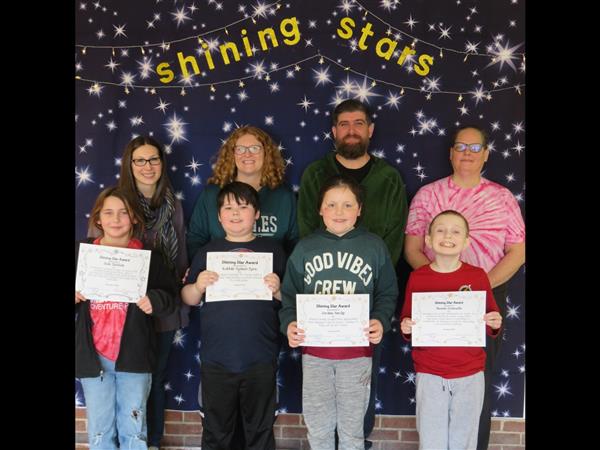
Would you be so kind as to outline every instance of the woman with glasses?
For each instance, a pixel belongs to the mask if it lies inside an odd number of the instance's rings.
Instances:
[[[525,262],[525,227],[519,206],[514,196],[508,189],[481,176],[481,170],[490,157],[486,133],[477,126],[463,126],[456,131],[449,152],[449,157],[453,170],[452,175],[424,186],[417,192],[411,203],[408,218],[404,251],[405,258],[414,270],[430,263],[434,257],[432,250],[424,245],[424,238],[431,219],[444,210],[454,210],[462,214],[468,222],[470,245],[459,255],[462,261],[486,270],[500,314],[505,318],[507,282]],[[488,339],[486,344],[485,397],[480,419],[477,450],[487,449],[490,430],[490,391],[493,364],[503,339]]]
[[[126,146],[122,157],[119,186],[129,199],[132,205],[144,218],[145,226],[142,238],[144,249],[159,250],[175,281],[180,285],[188,265],[183,209],[180,201],[175,196],[167,172],[167,166],[163,146],[152,137],[138,136],[130,141]],[[148,449],[158,449],[164,432],[165,384],[168,358],[176,330],[188,326],[190,307],[176,298],[177,307],[175,312],[168,316],[154,319],[154,328],[157,333],[157,356],[156,367],[152,375],[152,384],[147,404]],[[94,238],[93,233],[87,233]]]
[[[298,238],[296,218],[296,203],[295,194],[284,182],[285,165],[279,149],[270,136],[261,129],[251,126],[243,126],[231,133],[219,150],[212,176],[206,181],[208,183],[197,199],[188,227],[187,238],[188,254],[191,260],[198,249],[213,239],[225,237],[224,231],[217,218],[217,193],[222,186],[234,181],[244,182],[254,187],[259,193],[260,216],[256,222],[254,235],[271,237],[281,242],[289,255]]]

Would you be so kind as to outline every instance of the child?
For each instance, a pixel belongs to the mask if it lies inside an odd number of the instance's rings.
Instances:
[[[275,450],[273,429],[276,400],[276,376],[279,342],[277,309],[280,305],[278,301],[244,299],[203,303],[200,308],[200,324],[201,394],[204,411],[202,441],[202,450],[227,450],[231,448],[238,410],[242,417],[246,448],[252,450]],[[207,287],[217,281],[220,275],[206,269],[207,252],[268,252],[273,254],[273,272],[264,277],[264,281],[272,292],[275,299],[281,300],[280,278],[285,266],[285,254],[281,245],[272,238],[256,237],[253,233],[254,224],[260,213],[257,190],[245,183],[236,181],[222,187],[217,197],[218,218],[225,232],[225,238],[214,239],[198,250],[192,262],[186,283],[181,292],[183,301],[190,305],[200,304]]]
[[[479,419],[484,397],[484,370],[486,354],[483,348],[473,347],[413,347],[412,355],[416,373],[416,418],[420,441],[419,449],[476,449]],[[405,299],[400,318],[402,335],[409,341],[414,323],[412,319],[412,292],[482,291],[486,291],[486,313],[482,318],[485,322],[488,336],[496,337],[500,330],[502,319],[492,293],[488,277],[484,270],[460,261],[460,254],[469,243],[469,230],[467,221],[459,212],[446,210],[433,217],[424,243],[434,252],[435,258],[431,264],[423,266],[411,273],[407,285]]]
[[[119,448],[146,449],[146,404],[155,363],[156,337],[152,317],[171,314],[175,308],[174,298],[177,288],[160,254],[152,252],[148,278],[147,294],[136,303],[88,301],[80,292],[75,292],[76,318],[76,377],[80,378],[87,409],[89,446],[91,450],[110,450]],[[119,188],[111,187],[101,192],[96,201],[89,221],[101,231],[101,236],[94,240],[92,244],[135,249],[142,249],[142,243],[132,236],[139,234],[144,223],[131,207],[125,195]]]
[[[296,326],[296,294],[369,294],[370,312],[369,327],[364,330],[371,344],[379,344],[384,332],[390,329],[390,321],[395,309],[398,292],[396,276],[387,248],[382,239],[360,226],[355,227],[362,205],[362,192],[359,183],[345,176],[337,175],[327,180],[322,186],[319,197],[319,208],[326,230],[320,229],[300,241],[290,257],[282,287],[281,332],[287,335],[290,347],[298,347],[304,340],[304,331]],[[341,449],[364,449],[364,435],[363,422],[370,394],[371,364],[372,347],[316,347],[304,346],[302,355],[303,387],[302,398],[304,419],[308,429],[308,438],[311,448],[321,450],[333,450],[336,425]],[[312,277],[306,275],[305,267],[314,260],[333,260],[332,266],[312,264],[317,269]]]

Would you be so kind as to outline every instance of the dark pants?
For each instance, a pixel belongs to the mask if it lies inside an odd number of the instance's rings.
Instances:
[[[276,395],[276,364],[258,364],[241,373],[232,373],[219,366],[203,363],[200,370],[204,416],[203,423],[202,450],[230,450],[235,432],[238,413],[240,411],[247,450],[275,450],[275,442],[273,428],[275,419]]]
[[[489,441],[491,422],[491,387],[494,365],[502,343],[503,331],[495,338],[486,337],[486,363],[484,373],[485,385],[484,400],[480,418],[478,435],[477,450],[487,450]],[[506,318],[506,310],[507,282],[493,289],[493,294],[503,319],[503,325]]]
[[[152,376],[151,390],[147,402],[147,420],[148,446],[159,446],[164,433],[164,411],[166,402],[164,385],[166,380],[166,372],[169,354],[176,330],[171,331],[161,332],[157,332],[157,364]]]

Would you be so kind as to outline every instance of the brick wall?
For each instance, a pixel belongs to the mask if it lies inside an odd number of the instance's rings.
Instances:
[[[374,441],[373,450],[418,450],[418,435],[414,416],[381,416],[377,415],[375,423],[375,428],[370,438]],[[197,412],[166,411],[165,434],[161,448],[165,450],[200,450],[201,418]],[[525,450],[525,421],[521,419],[503,419],[493,418],[492,423],[489,450]],[[278,417],[275,424],[275,435],[278,449],[310,450],[306,439],[306,430],[301,414],[283,414]],[[76,450],[87,449],[87,433],[85,408],[76,408],[76,420],[75,433]]]

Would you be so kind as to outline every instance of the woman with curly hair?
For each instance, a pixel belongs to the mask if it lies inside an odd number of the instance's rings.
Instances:
[[[234,181],[244,182],[252,186],[259,192],[260,216],[255,224],[254,235],[259,236],[268,236],[280,241],[289,255],[298,239],[298,233],[296,219],[296,201],[294,193],[283,181],[285,165],[279,149],[269,135],[261,129],[251,126],[243,126],[232,132],[218,152],[213,174],[207,181],[207,185],[197,200],[188,226],[187,237],[188,257],[192,259],[198,249],[213,239],[226,237],[218,218],[217,197],[218,192],[224,185]]]

